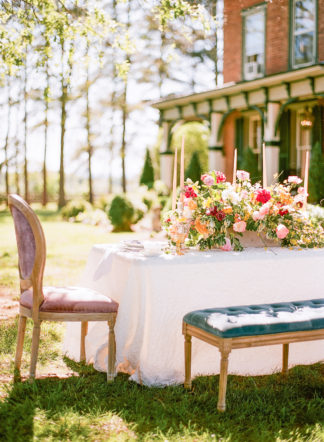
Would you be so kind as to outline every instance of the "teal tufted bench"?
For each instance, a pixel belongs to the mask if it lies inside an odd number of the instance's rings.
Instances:
[[[283,344],[283,365],[282,372],[287,374],[288,368],[289,343],[313,340],[324,339],[324,298],[313,300],[256,305],[236,306],[224,308],[212,308],[190,312],[183,317],[183,332],[185,339],[185,388],[191,388],[191,340],[192,336],[218,347],[221,355],[218,406],[218,411],[225,411],[225,407],[228,364],[228,358],[231,350],[240,348],[269,345]]]

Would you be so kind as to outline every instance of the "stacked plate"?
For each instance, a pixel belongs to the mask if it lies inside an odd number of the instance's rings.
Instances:
[[[138,252],[139,252],[144,250],[144,246],[140,241],[136,240],[128,240],[122,241],[121,248],[123,251]]]

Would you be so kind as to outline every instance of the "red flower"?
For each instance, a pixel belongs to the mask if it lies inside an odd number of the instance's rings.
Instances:
[[[166,221],[166,223],[170,223],[171,221],[171,219],[169,217]]]
[[[216,178],[216,182],[219,183],[224,182],[226,181],[226,177],[225,176],[222,172],[218,171],[215,171]]]
[[[261,189],[257,192],[256,201],[257,201],[263,204],[267,203],[271,198],[271,196],[270,192],[265,189]]]
[[[185,189],[185,197],[188,198],[196,198],[197,196],[197,195],[193,189],[192,187],[186,186]]]
[[[226,216],[226,215],[223,211],[219,211],[216,215],[217,220],[219,221],[223,221]]]
[[[282,216],[286,215],[290,212],[286,209],[280,209],[279,211],[279,215]]]

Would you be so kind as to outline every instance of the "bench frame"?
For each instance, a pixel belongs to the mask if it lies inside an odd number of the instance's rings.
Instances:
[[[182,331],[185,339],[184,351],[185,355],[185,378],[184,387],[190,390],[192,385],[191,378],[191,338],[195,337],[217,347],[221,353],[219,387],[219,391],[217,409],[223,412],[226,408],[226,395],[228,368],[228,360],[230,352],[235,349],[262,346],[283,344],[282,359],[282,373],[287,375],[288,369],[289,344],[292,343],[324,339],[324,329],[320,329],[308,331],[289,332],[272,334],[268,334],[249,336],[228,338],[224,338],[214,335],[196,327],[183,322],[183,327]]]

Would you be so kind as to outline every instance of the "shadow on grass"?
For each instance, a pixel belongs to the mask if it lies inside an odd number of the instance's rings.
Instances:
[[[183,437],[188,440],[191,433],[207,441],[214,437],[237,441],[257,441],[282,439],[299,440],[321,440],[324,435],[324,366],[319,364],[307,367],[303,366],[293,368],[285,379],[280,373],[269,376],[251,377],[229,376],[227,403],[228,410],[222,414],[216,412],[218,387],[218,376],[200,377],[193,382],[193,390],[189,393],[180,386],[161,388],[148,388],[129,381],[127,375],[119,374],[113,383],[107,384],[105,373],[100,373],[88,366],[65,359],[66,364],[80,375],[63,379],[53,378],[38,379],[32,384],[26,382],[13,384],[10,388],[8,397],[0,405],[0,434],[3,440],[29,440],[33,438],[36,412],[43,412],[48,419],[59,421],[71,412],[80,416],[88,416],[90,422],[99,416],[111,413],[116,414],[131,428],[140,439],[164,438],[168,439]]]

